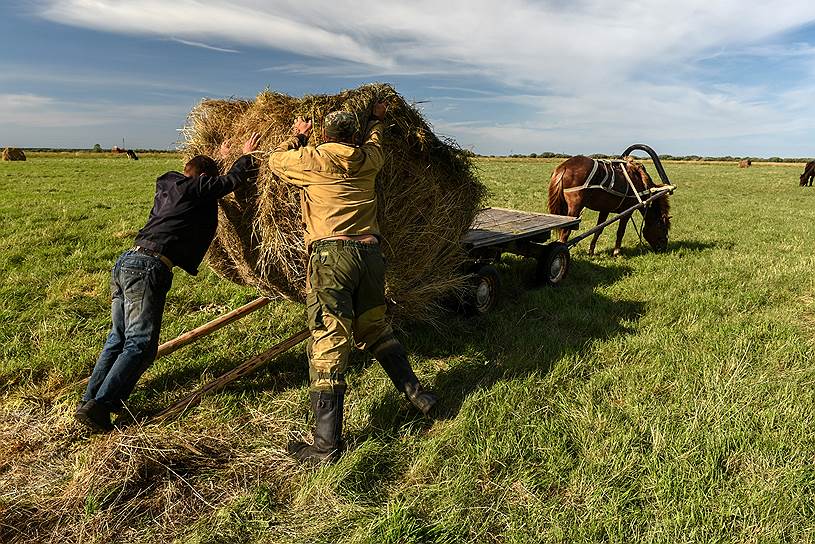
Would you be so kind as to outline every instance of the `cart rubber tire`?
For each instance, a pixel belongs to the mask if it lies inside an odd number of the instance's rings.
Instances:
[[[542,253],[538,259],[536,274],[537,281],[541,284],[554,286],[560,283],[565,277],[568,272],[570,264],[570,258],[569,247],[565,244],[558,242],[553,242],[546,245]]]
[[[496,306],[499,296],[501,283],[499,274],[496,268],[490,265],[484,265],[477,268],[472,276],[470,288],[463,306],[465,313],[469,315],[484,315],[488,313]]]

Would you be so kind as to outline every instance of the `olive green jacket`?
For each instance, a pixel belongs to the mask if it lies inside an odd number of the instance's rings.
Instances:
[[[361,146],[332,142],[322,144],[316,147],[308,145],[301,146],[299,137],[294,136],[278,145],[270,156],[270,166],[274,174],[284,181],[302,188],[301,207],[306,230],[306,248],[317,240],[337,235],[360,235],[367,234],[380,235],[377,219],[377,208],[375,188],[375,178],[385,162],[381,146],[383,123],[375,120],[369,126],[365,143]]]

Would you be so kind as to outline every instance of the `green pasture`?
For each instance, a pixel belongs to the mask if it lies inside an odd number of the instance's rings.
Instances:
[[[646,252],[629,227],[622,258],[612,259],[613,227],[600,240],[597,257],[588,258],[585,242],[572,251],[572,269],[561,287],[535,288],[533,262],[508,256],[500,263],[504,296],[493,314],[476,319],[447,315],[437,327],[406,324],[400,334],[421,378],[442,397],[439,419],[430,422],[411,410],[376,363],[360,352],[353,356],[345,431],[350,447],[339,464],[313,471],[293,464],[284,453],[288,435],[308,431],[306,359],[302,346],[212,397],[174,422],[159,425],[129,424],[108,436],[88,435],[70,416],[109,326],[108,270],[148,217],[156,175],[181,166],[175,155],[146,156],[136,163],[123,157],[33,155],[25,162],[0,164],[0,542],[147,542],[212,543],[257,542],[449,543],[620,542],[815,542],[815,188],[798,188],[799,164],[759,164],[740,170],[735,164],[673,162],[665,165],[678,189],[672,200],[673,229],[667,254]],[[137,421],[303,327],[304,309],[282,300],[193,345],[160,360],[144,376],[129,405]],[[255,298],[254,291],[225,282],[204,267],[197,278],[177,271],[167,304],[162,339],[169,339]],[[479,175],[490,188],[492,205],[545,212],[548,177],[559,160],[478,159]],[[597,215],[587,211],[582,228],[591,226]]]

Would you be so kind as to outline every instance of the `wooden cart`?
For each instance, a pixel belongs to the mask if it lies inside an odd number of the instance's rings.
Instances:
[[[540,284],[554,285],[562,281],[568,271],[570,260],[568,245],[555,241],[549,242],[553,231],[559,229],[577,229],[581,219],[573,217],[492,207],[480,211],[476,217],[471,228],[462,238],[462,244],[470,257],[465,270],[472,274],[472,288],[463,305],[466,312],[481,314],[489,312],[496,304],[500,288],[499,274],[493,265],[498,262],[503,253],[512,253],[537,259],[536,278]]]

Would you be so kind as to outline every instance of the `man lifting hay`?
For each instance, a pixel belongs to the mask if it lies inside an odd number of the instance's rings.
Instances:
[[[306,227],[306,246],[309,250],[306,296],[308,322],[311,333],[309,354],[310,401],[315,420],[313,445],[296,440],[289,443],[289,453],[298,460],[308,462],[337,461],[342,448],[341,434],[346,383],[344,377],[352,341],[361,349],[367,349],[379,361],[394,384],[416,408],[428,415],[438,398],[423,388],[411,367],[404,349],[396,338],[385,316],[386,310],[384,287],[385,264],[380,247],[375,180],[385,161],[381,145],[386,104],[378,101],[373,108],[373,119],[367,128],[363,145],[354,145],[354,137],[359,129],[355,114],[345,111],[335,111],[327,115],[323,123],[323,143],[315,148],[307,144],[312,128],[312,122],[298,118],[293,127],[294,135],[276,148],[270,158],[270,168],[281,180],[300,187],[302,216]]]

